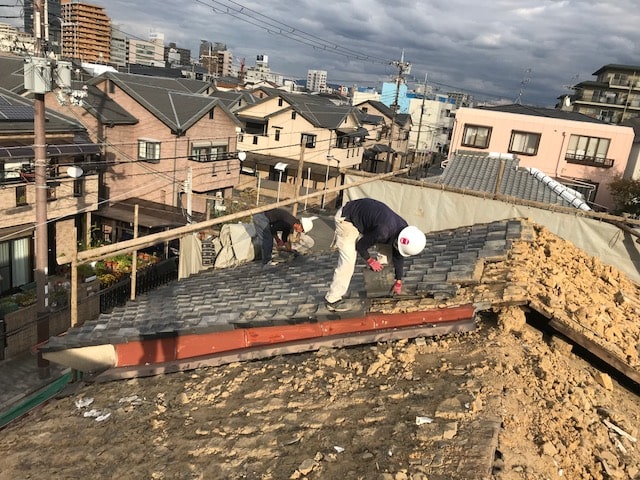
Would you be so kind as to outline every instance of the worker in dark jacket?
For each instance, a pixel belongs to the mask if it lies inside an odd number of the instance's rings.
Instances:
[[[382,202],[373,199],[365,198],[347,202],[335,215],[336,233],[335,243],[339,252],[338,264],[334,272],[332,283],[325,297],[327,309],[334,311],[345,311],[350,309],[341,298],[347,292],[355,267],[358,253],[373,271],[379,272],[384,268],[377,259],[370,256],[368,249],[378,243],[391,245],[393,249],[392,257],[395,273],[394,293],[401,294],[404,263],[404,257],[418,254],[425,248],[426,238],[423,232],[415,226],[408,226],[407,222]]]
[[[289,251],[293,251],[288,237],[294,232],[301,233],[310,231],[313,225],[312,220],[308,218],[298,219],[286,210],[281,208],[277,208],[254,215],[253,220],[256,230],[257,236],[261,243],[262,265],[274,265],[272,258],[273,243],[275,239],[278,249]],[[282,232],[282,237],[278,237],[278,232]]]

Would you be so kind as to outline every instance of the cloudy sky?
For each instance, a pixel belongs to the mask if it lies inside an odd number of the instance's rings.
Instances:
[[[424,82],[426,74],[429,85],[444,91],[453,89],[469,93],[481,101],[514,101],[519,98],[522,104],[553,106],[558,96],[569,91],[566,86],[594,78],[592,72],[609,63],[640,65],[640,10],[636,0],[510,0],[473,1],[467,0],[273,0],[268,2],[220,0],[90,0],[105,8],[113,23],[132,36],[147,39],[151,32],[163,33],[166,41],[190,50],[195,57],[202,39],[226,44],[236,59],[245,58],[246,66],[253,66],[257,54],[268,54],[271,69],[290,78],[306,78],[307,69],[327,70],[329,83],[375,85],[391,80],[399,69],[391,63],[400,60],[404,50],[404,61],[411,63],[409,86]]]

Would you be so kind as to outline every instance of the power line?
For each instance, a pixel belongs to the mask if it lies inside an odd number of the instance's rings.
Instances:
[[[209,2],[202,0],[196,0],[194,1],[210,8],[215,12],[221,13],[232,17],[264,30],[268,33],[282,36],[311,47],[317,50],[321,50],[349,58],[374,63],[389,64],[389,60],[384,59],[354,50],[326,40],[263,14],[232,0],[227,0],[227,4],[217,0],[209,0]]]

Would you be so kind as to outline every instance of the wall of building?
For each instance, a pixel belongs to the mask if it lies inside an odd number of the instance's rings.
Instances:
[[[613,209],[614,203],[607,186],[614,178],[624,174],[634,138],[633,128],[590,122],[573,121],[539,116],[514,114],[481,109],[462,108],[457,111],[450,153],[461,150],[508,153],[512,131],[519,131],[541,134],[540,144],[536,155],[517,154],[521,167],[535,167],[551,177],[575,178],[600,185],[594,202]],[[611,139],[607,157],[614,160],[612,168],[605,168],[569,163],[565,160],[569,139],[572,134],[577,135]],[[492,126],[492,131],[488,148],[484,149],[471,148],[462,144],[465,125]]]
[[[116,87],[116,92],[110,95],[119,105],[140,121],[135,125],[115,126],[104,130],[106,141],[107,161],[112,162],[104,176],[104,182],[108,189],[109,199],[115,201],[136,197],[168,205],[177,206],[177,197],[184,184],[190,166],[193,171],[193,191],[206,192],[229,188],[237,183],[239,175],[239,160],[230,160],[228,175],[226,161],[223,166],[224,174],[213,176],[213,163],[219,168],[220,162],[202,163],[188,160],[193,142],[213,141],[228,144],[228,151],[234,152],[236,148],[236,122],[217,106],[212,120],[206,114],[183,135],[175,136],[168,127],[120,89]],[[145,139],[161,142],[160,163],[138,161],[138,139]],[[194,198],[192,207],[195,212],[205,212],[205,199]]]

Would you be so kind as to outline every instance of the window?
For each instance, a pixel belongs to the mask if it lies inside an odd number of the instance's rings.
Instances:
[[[462,145],[465,146],[479,148],[488,148],[492,128],[483,126],[471,125],[465,125],[463,136]]]
[[[56,192],[56,187],[60,185],[59,182],[53,182],[49,181],[48,183],[47,181],[47,201],[52,201],[56,200],[57,197]]]
[[[513,153],[517,153],[525,155],[536,155],[538,150],[541,134],[519,131],[512,131],[508,152]]]
[[[571,163],[577,163],[594,166],[610,167],[613,166],[613,159],[606,159],[610,143],[610,139],[596,137],[592,137],[576,135],[571,135],[568,144],[565,159]]]
[[[33,255],[31,238],[27,237],[14,240],[0,242],[0,291],[6,291],[24,285],[33,281],[33,268],[32,261]]]
[[[297,115],[295,111],[293,111],[291,115],[291,119],[294,120],[295,120]]]
[[[209,115],[208,116],[210,120],[213,120],[214,118],[214,110],[216,109],[212,108],[209,112]]]
[[[147,161],[153,163],[159,163],[160,159],[160,142],[148,140],[138,140],[138,159],[140,160]]]
[[[23,206],[28,204],[27,201],[27,190],[26,185],[21,185],[16,187],[15,191],[16,199],[16,206]]]
[[[280,130],[278,129],[275,130],[275,135],[274,139],[275,141],[279,141],[280,139]]]
[[[283,106],[283,100],[284,99],[280,98],[278,100],[278,106],[281,106],[279,107]]]
[[[308,148],[315,148],[316,144],[316,135],[308,134],[302,134],[301,139],[301,143],[304,143],[305,147]]]
[[[13,182],[24,181],[23,174],[26,170],[31,170],[28,163],[18,162],[0,162],[0,183],[8,183]],[[33,176],[31,176],[29,180],[33,181]]]
[[[73,196],[76,197],[82,197],[84,194],[85,183],[83,178],[79,178],[81,179],[75,179],[73,183]]]

